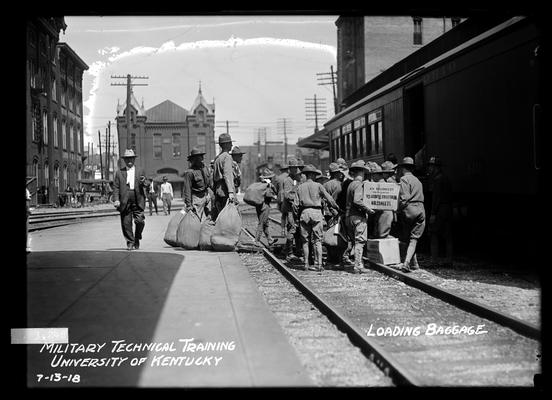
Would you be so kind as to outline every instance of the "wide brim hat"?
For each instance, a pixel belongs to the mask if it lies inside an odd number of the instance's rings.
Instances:
[[[224,133],[220,135],[218,141],[219,144],[228,143],[234,142],[233,141],[230,135],[225,133]]]
[[[245,152],[242,152],[240,148],[238,146],[234,146],[230,151],[229,153],[232,155],[238,155],[245,154]]]
[[[289,169],[289,165],[285,163],[283,164],[280,166],[279,165],[279,170],[287,170]]]
[[[126,149],[123,155],[122,154],[122,158],[137,158],[137,156],[133,150],[131,149]]]
[[[315,168],[314,166],[309,164],[310,165],[307,165],[303,168],[302,173],[314,173],[316,174],[320,172],[320,171]]]
[[[376,163],[374,163],[369,166],[371,175],[372,174],[381,174],[383,173],[383,169]]]
[[[343,166],[340,165],[336,163],[331,163],[329,166],[329,172],[332,173],[339,172],[343,172]]]
[[[404,157],[402,161],[398,164],[398,166],[405,167],[415,167],[415,164],[413,158],[409,157]]]
[[[364,161],[360,160],[359,161],[353,162],[349,168],[348,167],[349,171],[361,170],[365,171],[369,171],[369,168],[365,165]]]
[[[270,179],[274,177],[275,176],[274,172],[267,168],[265,168],[259,175],[261,179]]]
[[[189,160],[193,157],[195,156],[204,155],[207,153],[203,152],[197,148],[193,148],[190,153],[188,157],[186,158]]]
[[[384,173],[395,173],[395,169],[397,168],[397,164],[395,164],[390,161],[384,161],[381,166],[383,174]]]

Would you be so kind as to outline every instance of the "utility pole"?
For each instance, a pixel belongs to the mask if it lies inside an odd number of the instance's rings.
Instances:
[[[337,72],[333,70],[333,64],[330,67],[330,73],[317,73],[318,78],[316,79],[320,82],[317,84],[321,86],[328,85],[332,85],[334,105],[334,113],[337,114],[338,112],[338,106],[336,92],[336,88]]]
[[[235,128],[239,127],[238,126],[238,121],[232,121],[227,120],[223,121],[217,121],[216,124],[219,124],[215,126],[218,128],[226,128],[226,133],[229,134],[230,127]]]
[[[284,162],[287,163],[288,155],[288,145],[287,134],[290,129],[291,122],[291,118],[280,118],[277,123],[278,127],[279,130],[283,130],[284,140]]]
[[[319,118],[326,118],[326,104],[324,98],[317,98],[315,93],[313,98],[305,98],[306,116],[306,120],[309,121],[315,120],[315,132],[318,132],[318,122]]]
[[[132,79],[150,79],[146,76],[131,76],[129,73],[125,76],[111,76],[112,79],[126,79],[126,83],[111,83],[111,86],[126,86],[127,88],[126,99],[127,97],[126,104],[126,109],[130,110],[132,90],[132,86],[148,86],[148,84],[132,83]],[[126,145],[127,149],[129,148],[131,129],[130,116],[130,112],[126,112],[126,122],[127,132]]]
[[[103,181],[103,165],[102,160],[101,143],[101,134],[99,129],[98,132],[100,157],[100,170],[101,178]]]
[[[107,139],[106,154],[107,154],[106,159],[106,179],[109,180],[110,178],[110,169],[111,147],[110,140],[111,142],[110,130],[110,121],[108,121],[107,135]]]

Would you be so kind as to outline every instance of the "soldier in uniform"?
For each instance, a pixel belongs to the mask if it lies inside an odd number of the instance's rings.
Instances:
[[[330,180],[323,184],[324,187],[337,203],[337,201],[342,190],[342,185],[345,178],[343,171],[343,167],[336,163],[331,163],[329,166]],[[343,248],[335,247],[327,247],[327,261],[336,264],[340,261],[343,254]],[[335,209],[331,208],[330,211],[332,217],[337,217],[340,213]],[[345,210],[344,206],[341,210]],[[343,219],[342,223],[346,222]]]
[[[373,226],[372,237],[375,238],[386,238],[390,237],[391,229],[393,223],[394,217],[394,210],[376,210],[373,217],[374,222]],[[371,173],[371,178],[373,182],[378,182],[387,183],[385,178],[383,169],[378,164],[374,164]]]
[[[401,242],[408,244],[404,261],[400,266],[404,272],[409,272],[419,268],[415,253],[418,239],[421,237],[425,228],[425,214],[423,188],[422,184],[416,176],[412,173],[415,168],[414,160],[410,157],[405,157],[399,165],[400,188],[399,195],[398,215],[402,230]]]
[[[286,236],[286,228],[287,216],[284,212],[282,208],[284,203],[284,183],[289,176],[289,167],[285,162],[280,168],[280,174],[274,178],[274,185],[277,197],[277,201],[278,209],[281,213],[281,226],[282,236]]]
[[[324,198],[332,208],[338,208],[337,204],[321,184],[313,181],[317,174],[316,167],[309,165],[302,170],[308,180],[298,185],[293,206],[294,210],[299,217],[304,260],[304,270],[311,270],[322,271],[322,243],[323,229],[322,198]],[[309,237],[312,237],[316,267],[309,267]]]
[[[243,154],[238,146],[234,146],[231,150],[230,153],[232,157],[233,161],[233,167],[234,181],[235,193],[239,193],[239,188],[241,185],[241,179],[242,175],[240,167],[240,164],[242,160]]]
[[[369,171],[363,160],[358,160],[352,164],[349,169],[352,175],[353,180],[347,188],[346,203],[346,212],[347,224],[349,231],[349,237],[354,250],[354,273],[363,273],[363,263],[362,259],[364,248],[368,238],[367,215],[373,215],[374,211],[365,205],[363,199],[364,192],[363,187],[364,175]]]
[[[269,184],[264,194],[264,202],[260,205],[256,205],[256,211],[258,218],[258,224],[255,239],[255,244],[259,245],[262,232],[265,235],[269,246],[272,246],[277,240],[270,235],[269,224],[270,204],[273,198],[276,198],[275,189],[270,180],[274,177],[274,173],[268,168],[264,168],[259,177],[259,181]]]
[[[300,173],[300,169],[302,166],[295,158],[289,159],[289,172],[288,176],[284,178],[281,187],[283,192],[282,199],[282,218],[285,218],[285,233],[286,241],[284,249],[284,253],[287,261],[291,261],[294,241],[295,239],[296,249],[299,243],[296,239],[297,225],[292,206],[295,201],[297,183],[296,179]]]
[[[210,197],[208,192],[209,178],[208,170],[204,165],[204,152],[195,147],[191,151],[188,160],[190,163],[190,168],[184,172],[183,193],[183,198],[186,212],[195,212],[199,219],[201,221],[210,215]]]
[[[221,148],[221,153],[215,158],[213,168],[213,175],[214,193],[215,199],[212,218],[215,220],[220,212],[226,205],[228,201],[238,204],[237,198],[235,194],[234,178],[233,173],[233,162],[232,157],[229,153],[232,147],[232,140],[229,134],[224,134],[224,133],[219,136],[219,145]]]
[[[437,262],[439,250],[439,240],[442,236],[445,240],[446,258],[446,265],[451,266],[453,261],[452,214],[452,185],[447,175],[443,173],[440,157],[432,156],[428,164],[428,172],[432,195],[431,212],[429,223],[429,231],[431,234],[431,254],[432,262]]]

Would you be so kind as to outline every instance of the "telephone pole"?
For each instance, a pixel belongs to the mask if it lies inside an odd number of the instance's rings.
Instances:
[[[111,83],[111,86],[127,86],[126,99],[127,97],[126,104],[126,108],[129,109],[131,104],[132,86],[148,86],[148,84],[136,83],[132,83],[132,79],[150,79],[146,76],[131,76],[129,73],[125,76],[111,76],[112,79],[126,79],[126,83]],[[130,117],[130,112],[126,112],[126,126],[127,130],[126,147],[129,148],[131,128]]]
[[[315,120],[315,132],[318,132],[318,124],[319,118],[326,118],[326,107],[325,98],[317,98],[315,93],[313,98],[305,98],[306,116],[306,120],[309,121]]]
[[[318,78],[316,79],[320,82],[317,84],[321,86],[328,85],[332,85],[334,105],[334,113],[337,114],[338,112],[338,106],[336,92],[336,88],[337,72],[333,70],[333,64],[330,67],[330,73],[317,73]]]
[[[287,163],[288,155],[288,144],[287,135],[291,130],[291,119],[289,118],[280,118],[277,122],[278,130],[283,132],[284,138],[284,163]]]
[[[98,132],[99,143],[100,161],[100,170],[101,178],[103,181],[103,166],[102,159],[101,142],[101,134],[99,129]]]
[[[229,134],[229,131],[230,127],[235,128],[239,127],[238,126],[238,121],[232,121],[227,120],[223,121],[218,121],[215,123],[219,124],[215,126],[218,128],[226,128],[226,133]]]

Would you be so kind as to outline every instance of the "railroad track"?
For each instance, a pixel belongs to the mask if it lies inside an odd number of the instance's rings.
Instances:
[[[76,211],[54,212],[32,214],[29,218],[29,232],[40,230],[63,226],[71,224],[83,222],[87,220],[107,217],[120,216],[119,211],[106,209],[102,210],[82,210]],[[171,211],[177,211],[181,210],[182,206],[171,207]]]
[[[354,275],[343,271],[327,270],[320,273],[300,270],[299,265],[282,261],[266,247],[261,250],[270,263],[339,328],[348,334],[351,341],[360,348],[364,355],[375,363],[398,385],[433,386],[532,386],[534,375],[540,373],[540,330],[535,326],[388,267],[372,263],[363,275]],[[250,237],[254,237],[257,221],[253,208],[243,207],[244,230]],[[279,234],[279,220],[271,217],[271,230]],[[266,245],[264,236],[261,241]]]

